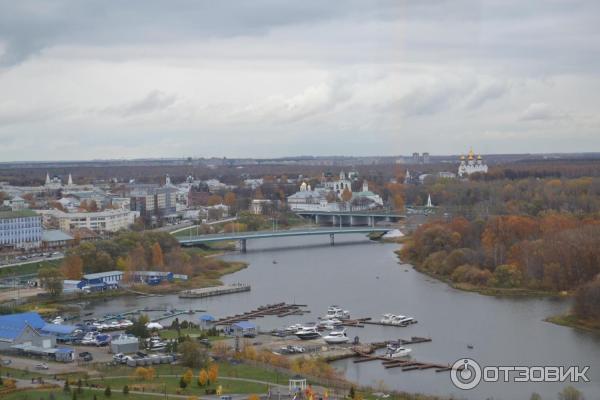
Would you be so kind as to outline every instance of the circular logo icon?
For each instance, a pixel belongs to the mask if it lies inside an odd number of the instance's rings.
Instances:
[[[457,388],[464,390],[469,390],[475,388],[480,382],[482,378],[482,373],[480,365],[472,359],[466,358],[457,360],[452,366],[450,373],[452,382]]]

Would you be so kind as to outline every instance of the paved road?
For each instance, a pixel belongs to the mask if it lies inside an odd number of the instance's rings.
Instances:
[[[2,264],[1,263],[0,268],[6,268],[16,266],[29,264],[36,263],[44,261],[48,261],[61,259],[64,258],[64,254],[60,254],[62,255],[58,255],[50,257],[38,257],[22,261],[20,261],[8,264]]]

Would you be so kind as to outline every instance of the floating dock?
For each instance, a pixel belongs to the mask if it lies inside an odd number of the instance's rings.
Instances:
[[[306,307],[306,305],[290,304],[284,302],[258,307],[257,309],[240,314],[222,318],[214,322],[214,325],[229,325],[236,322],[259,318],[271,315],[275,316],[297,315],[301,315],[307,312],[306,310],[302,310],[302,307]]]
[[[385,369],[396,368],[401,368],[402,371],[425,370],[430,369],[434,369],[438,372],[450,371],[453,367],[449,364],[445,364],[425,362],[409,359],[397,359],[391,358],[381,355],[374,355],[361,352],[357,349],[353,349],[358,358],[353,361],[355,363],[360,363],[374,361],[381,361]],[[459,370],[463,368],[459,368]]]
[[[251,286],[247,284],[233,284],[231,285],[226,285],[188,290],[180,292],[179,295],[180,298],[202,298],[222,295],[242,292],[246,292],[251,290]]]

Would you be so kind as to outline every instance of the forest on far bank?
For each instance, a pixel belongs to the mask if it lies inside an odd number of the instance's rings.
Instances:
[[[574,311],[579,318],[600,320],[600,177],[559,178],[538,178],[508,179],[502,176],[498,179],[475,177],[467,181],[436,179],[421,185],[406,185],[405,195],[407,203],[416,202],[430,193],[435,205],[440,206],[438,217],[417,228],[399,252],[402,259],[433,275],[447,279],[460,286],[480,288],[517,289],[554,292],[574,292],[576,296]]]

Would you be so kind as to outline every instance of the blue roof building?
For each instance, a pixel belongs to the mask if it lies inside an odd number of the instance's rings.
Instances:
[[[22,333],[26,326],[29,326],[34,329],[38,330],[42,328],[46,323],[38,313],[32,312],[25,313],[4,315],[0,316],[0,341],[11,341],[17,338]]]
[[[56,343],[56,338],[51,335],[45,334],[40,331],[47,324],[38,313],[30,312],[26,313],[13,314],[0,316],[0,350],[10,350],[16,348],[14,346],[26,343],[32,346],[37,346],[45,349],[54,347]]]
[[[257,326],[249,321],[240,321],[231,325],[231,330],[234,336],[255,337],[257,333]]]

